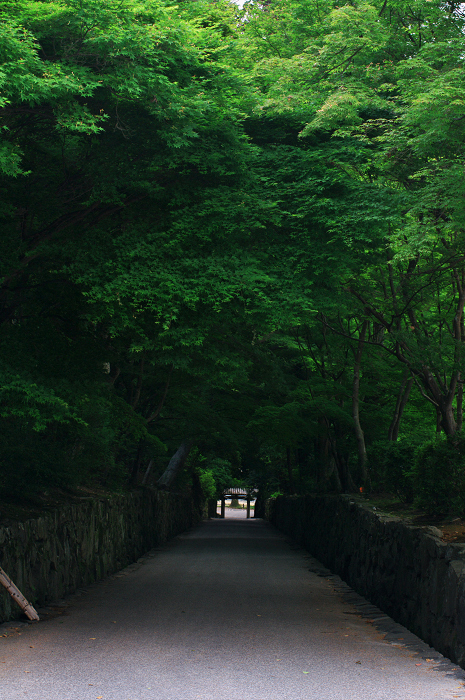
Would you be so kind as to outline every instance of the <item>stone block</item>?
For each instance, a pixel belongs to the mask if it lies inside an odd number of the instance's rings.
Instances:
[[[422,528],[407,524],[401,520],[371,510],[369,505],[355,497],[315,495],[303,497],[293,497],[292,507],[285,509],[289,499],[279,498],[279,506],[275,503],[266,507],[272,523],[290,535],[293,530],[293,519],[298,517],[301,540],[312,554],[340,576],[358,592],[376,604],[382,604],[384,610],[397,620],[458,663],[465,664],[465,545],[450,545],[440,541],[441,532],[436,528]],[[285,512],[285,518],[276,515]]]
[[[148,490],[104,499],[85,499],[80,503],[67,506],[25,523],[15,523],[9,527],[0,527],[1,566],[33,604],[44,605],[118,570],[123,566],[134,561],[147,551],[188,528],[199,519],[190,500],[167,493],[161,494]],[[21,610],[13,604],[9,595],[2,589],[0,593],[0,622],[16,618]]]

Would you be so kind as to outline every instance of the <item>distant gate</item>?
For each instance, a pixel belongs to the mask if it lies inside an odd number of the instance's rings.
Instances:
[[[231,497],[239,499],[247,499],[247,511],[246,518],[250,518],[250,506],[251,500],[255,498],[258,489],[254,488],[234,487],[224,489],[221,498],[221,518],[225,518],[225,503],[226,497]]]

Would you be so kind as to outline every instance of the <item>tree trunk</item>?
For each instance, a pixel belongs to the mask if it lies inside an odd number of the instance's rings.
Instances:
[[[441,414],[439,409],[436,405],[436,436],[439,436],[441,432],[442,428],[441,427]]]
[[[394,353],[399,361],[403,363],[410,371],[423,397],[434,405],[438,419],[437,432],[444,431],[447,436],[452,436],[458,431],[458,422],[454,415],[453,404],[456,393],[459,389],[460,379],[460,374],[457,369],[453,370],[449,382],[439,368],[425,364],[418,367],[412,348],[412,344],[422,353],[425,338],[430,339],[430,334],[426,322],[416,318],[415,312],[411,305],[411,291],[409,287],[410,279],[418,263],[419,256],[409,262],[408,269],[401,279],[401,287],[405,305],[404,318],[411,332],[411,337],[397,338]],[[455,367],[459,367],[463,361],[465,289],[459,270],[453,269],[452,272],[456,282],[455,287],[458,295],[456,309],[452,326],[452,338],[455,344],[454,361]],[[366,312],[378,321],[389,333],[392,329],[392,325],[386,317],[358,292],[350,289],[351,293],[363,303]],[[359,424],[356,428],[358,435],[359,448],[363,449]],[[401,318],[399,315],[399,323],[395,330],[399,332]],[[356,377],[354,372],[354,390],[356,382]],[[458,409],[461,410],[460,397]],[[393,300],[395,295],[393,291]]]
[[[349,465],[349,460],[347,456],[342,454],[337,450],[334,455],[335,463],[336,464],[343,493],[353,493],[357,490],[356,486],[353,481]]]
[[[329,467],[328,480],[329,480],[333,490],[337,493],[343,493],[343,487],[340,478],[337,464],[335,458],[331,455],[328,466]]]
[[[363,350],[363,346],[368,326],[368,321],[364,320],[359,334],[359,338],[355,355],[353,382],[352,403],[352,410],[355,434],[358,448],[358,459],[361,476],[364,484],[368,481],[366,445],[365,446],[364,434],[360,423],[359,410],[360,376],[361,361]]]
[[[140,440],[138,446],[135,458],[133,464],[131,472],[130,480],[130,484],[133,486],[137,485],[138,475],[139,470],[142,456],[142,440]]]
[[[457,423],[455,419],[452,403],[452,401],[446,400],[439,406],[441,415],[441,426],[447,436],[453,436],[457,431]]]
[[[326,432],[327,424],[324,417],[320,416],[318,419],[318,434],[314,441],[314,447],[315,451],[318,455],[318,461],[316,466],[317,470],[316,479],[319,487],[323,487],[327,479],[328,474],[328,461],[329,457],[328,450],[328,440]]]
[[[188,440],[182,442],[178,449],[172,457],[166,469],[159,479],[157,483],[158,488],[165,489],[169,489],[174,480],[183,467],[193,445],[193,440]]]
[[[457,392],[456,404],[457,406],[456,414],[457,426],[457,430],[459,433],[462,429],[463,421],[463,382],[460,380]]]
[[[217,500],[215,499],[208,499],[208,518],[216,518],[217,516]]]
[[[174,367],[173,363],[170,368],[168,376],[165,385],[162,397],[155,411],[154,411],[146,418],[147,424],[157,419],[161,412],[163,408],[168,392],[171,380],[172,373]]]
[[[402,415],[407,404],[414,381],[414,378],[406,371],[398,394],[393,416],[388,432],[388,441],[396,441],[398,437]]]
[[[319,486],[324,489],[328,486],[339,494],[343,491],[343,487],[341,483],[336,457],[337,451],[337,447],[331,434],[331,430],[329,422],[327,418],[319,419],[320,426],[325,426],[325,433],[319,435],[318,440],[318,449],[320,457],[319,461],[318,482]]]
[[[295,489],[294,485],[293,476],[291,456],[291,448],[287,446],[286,451],[287,469],[288,473],[289,487],[289,492],[291,495],[295,493]]]
[[[154,459],[151,459],[144,474],[141,484],[144,486],[146,485],[150,474],[154,463]]]
[[[261,496],[259,492],[258,494],[255,501],[254,514],[254,518],[263,518],[265,515],[265,502]]]

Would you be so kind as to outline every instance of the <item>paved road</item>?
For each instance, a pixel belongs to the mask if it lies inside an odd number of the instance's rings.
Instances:
[[[117,575],[91,587],[39,624],[1,626],[1,635],[9,628],[8,636],[0,639],[0,700],[445,700],[464,697],[463,673],[382,615],[376,624],[387,631],[387,636],[366,618],[376,617],[376,611],[335,578],[325,575],[318,563],[261,520],[245,520],[240,512],[235,518],[206,522]]]

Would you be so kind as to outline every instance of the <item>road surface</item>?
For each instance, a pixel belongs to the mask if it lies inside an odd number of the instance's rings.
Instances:
[[[262,520],[246,520],[243,512],[227,511],[234,517],[206,522],[179,537],[160,550],[154,551],[132,566],[43,613],[43,622],[30,624],[7,623],[0,630],[0,658],[0,700],[434,700],[465,699],[464,673],[360,598],[303,551]]]

